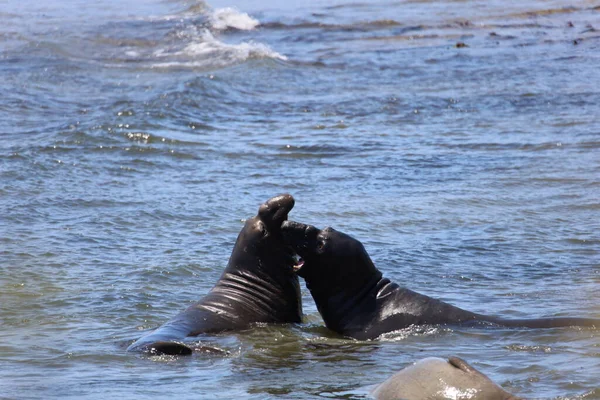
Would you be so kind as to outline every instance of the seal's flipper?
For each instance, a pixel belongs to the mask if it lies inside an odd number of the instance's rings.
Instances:
[[[150,354],[155,355],[191,355],[193,352],[192,348],[180,342],[170,341],[159,341],[148,345],[147,348]]]

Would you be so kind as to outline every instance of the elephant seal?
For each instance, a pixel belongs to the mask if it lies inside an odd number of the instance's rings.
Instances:
[[[377,386],[370,394],[375,400],[396,400],[400,399],[413,400],[517,400],[520,399],[507,392],[483,374],[463,360],[457,357],[451,357],[447,360],[435,357],[423,359],[399,371]]]
[[[181,341],[189,336],[247,328],[251,323],[296,323],[301,321],[302,311],[299,281],[292,268],[295,262],[294,254],[283,242],[280,230],[281,225],[294,205],[294,198],[287,194],[272,198],[261,205],[257,215],[247,220],[238,236],[227,266],[216,284],[206,296],[180,313],[160,327],[144,336],[129,346],[127,351],[146,351],[158,354],[173,354],[178,355],[191,354],[192,350]]]
[[[488,323],[511,327],[546,328],[572,326],[589,326],[600,327],[600,320],[581,318],[506,319],[469,312],[439,300],[423,295],[402,287],[382,276],[371,260],[362,243],[348,235],[330,228],[320,230],[313,226],[286,220],[282,225],[282,232],[285,242],[291,246],[302,259],[294,268],[297,274],[305,279],[306,284],[327,327],[340,334],[361,340],[373,339],[385,333],[407,328],[412,325],[439,324]]]

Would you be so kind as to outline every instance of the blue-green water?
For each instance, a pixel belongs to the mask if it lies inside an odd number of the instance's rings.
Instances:
[[[336,0],[292,3],[155,0],[47,1],[7,0],[0,5],[0,399],[87,398],[271,399],[364,398],[370,387],[411,362],[427,356],[461,356],[512,393],[529,398],[600,399],[600,342],[598,330],[577,328],[540,330],[421,327],[370,342],[347,341],[327,332],[307,291],[303,293],[305,320],[301,325],[256,327],[247,331],[201,338],[230,352],[227,356],[198,354],[188,358],[147,357],[124,352],[128,344],[204,295],[219,277],[245,218],[255,215],[260,202],[287,191],[297,199],[290,218],[322,227],[330,225],[361,240],[384,275],[412,289],[472,311],[509,317],[567,316],[600,317],[600,32],[600,8],[591,1],[368,1]]]

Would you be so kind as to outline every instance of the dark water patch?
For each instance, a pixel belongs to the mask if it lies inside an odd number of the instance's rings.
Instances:
[[[326,158],[343,156],[357,151],[357,150],[342,146],[328,145],[310,145],[306,146],[300,145],[284,145],[276,148],[278,157],[293,158]]]
[[[128,147],[121,148],[120,151],[132,154],[140,155],[144,155],[144,157],[165,157],[168,159],[191,160],[200,160],[202,159],[199,155],[174,149],[161,149],[149,147],[133,145]]]
[[[383,19],[380,20],[356,22],[352,24],[334,24],[315,21],[303,21],[291,23],[279,22],[276,21],[261,23],[260,28],[286,31],[300,29],[315,29],[329,31],[352,32],[357,31],[364,32],[401,26],[404,24],[392,19]],[[403,28],[407,30],[411,28]]]
[[[568,14],[583,11],[582,9],[577,7],[569,6],[570,7],[552,8],[522,12],[522,13],[509,14],[505,17],[508,19],[515,18],[528,18],[546,16],[558,14]]]
[[[209,131],[216,130],[209,126],[196,123],[190,123],[192,131],[186,132],[168,131],[162,127],[156,130],[161,134],[167,134],[164,136],[158,135],[147,132],[126,132],[123,136],[130,141],[135,143],[147,145],[154,145],[158,144],[173,148],[173,147],[182,148],[198,148],[198,149],[211,147],[212,145],[201,139],[203,134],[199,133],[204,130]]]
[[[583,142],[578,142],[572,145],[574,146],[574,147],[587,150],[590,149],[595,149],[600,148],[600,141],[581,141]]]
[[[594,246],[598,246],[600,243],[600,239],[597,239],[592,237],[590,238],[585,239],[579,238],[569,238],[565,239],[566,243],[573,244],[573,245]],[[598,204],[593,208],[596,209],[600,208]]]
[[[563,145],[561,142],[541,143],[517,143],[476,143],[454,144],[445,144],[447,143],[440,144],[440,147],[453,148],[463,150],[490,151],[513,151],[536,152],[540,152],[550,150],[560,150]]]
[[[578,184],[583,184],[588,182],[588,180],[574,177],[562,176],[535,176],[530,178],[531,181],[552,184],[568,184],[570,183],[580,185]],[[571,194],[566,194],[564,195],[577,196],[577,194],[573,193]]]

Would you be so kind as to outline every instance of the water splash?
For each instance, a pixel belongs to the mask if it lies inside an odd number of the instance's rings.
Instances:
[[[210,16],[211,25],[214,30],[225,30],[231,28],[242,30],[252,30],[257,27],[260,23],[259,21],[253,18],[246,13],[241,12],[235,8],[229,7],[221,8],[214,10]]]
[[[165,58],[170,59],[152,64],[154,68],[187,67],[196,68],[219,68],[243,62],[247,60],[254,59],[269,58],[283,60],[287,60],[287,57],[273,50],[268,46],[262,43],[252,42],[244,42],[237,44],[229,44],[219,40],[208,30],[203,30],[197,38],[180,50],[174,52],[170,52],[162,50],[155,53],[156,58]]]
[[[221,68],[245,62],[246,60],[268,58],[282,60],[287,60],[287,57],[271,49],[268,45],[252,41],[245,41],[237,44],[227,43],[221,39],[219,34],[230,29],[249,31],[260,25],[259,21],[245,13],[231,7],[226,7],[213,10],[200,10],[204,18],[201,23],[197,20],[198,14],[190,15],[189,10],[184,14],[188,17],[178,21],[177,33],[170,36],[178,39],[174,42],[168,42],[159,49],[155,50],[153,56],[152,68],[197,68],[204,69]]]

